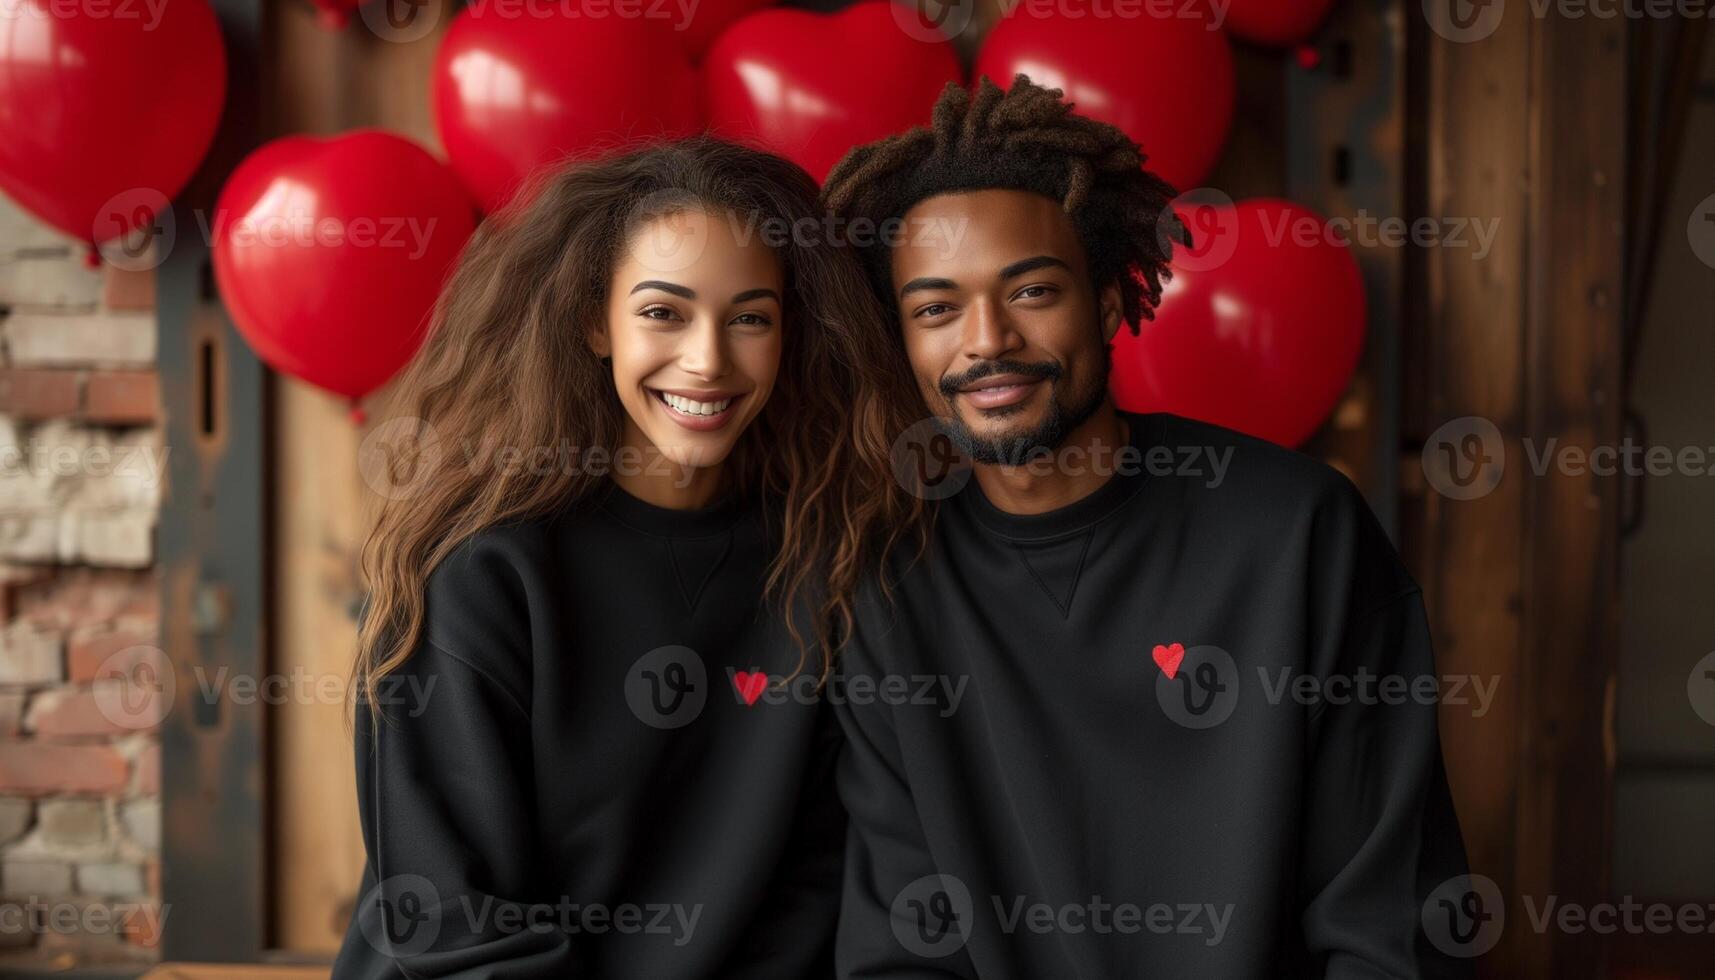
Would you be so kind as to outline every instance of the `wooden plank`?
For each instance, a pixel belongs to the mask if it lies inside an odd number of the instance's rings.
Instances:
[[[1472,870],[1495,881],[1504,895],[1515,895],[1515,793],[1520,780],[1519,719],[1526,676],[1520,671],[1523,527],[1526,481],[1520,476],[1525,348],[1527,229],[1530,17],[1505,17],[1489,37],[1470,43],[1435,32],[1414,7],[1410,24],[1408,99],[1417,118],[1408,133],[1407,156],[1422,161],[1410,175],[1408,213],[1439,219],[1497,219],[1492,250],[1479,261],[1467,250],[1431,248],[1416,251],[1408,269],[1405,304],[1409,338],[1402,346],[1408,371],[1403,404],[1402,514],[1406,557],[1424,590],[1440,673],[1498,680],[1493,704],[1483,717],[1449,704],[1442,707],[1442,746]],[[1458,500],[1424,470],[1423,453],[1452,452],[1468,477],[1487,471],[1494,459],[1469,454],[1463,435],[1491,425],[1504,451],[1505,475],[1489,493]],[[1509,929],[1484,963],[1484,976],[1519,977],[1523,929]],[[1506,910],[1511,917],[1524,915],[1516,903]]]
[[[1611,818],[1613,681],[1616,666],[1618,485],[1532,466],[1547,447],[1585,450],[1619,441],[1625,128],[1623,24],[1589,18],[1507,16],[1481,36],[1454,37],[1422,27],[1412,43],[1420,65],[1411,81],[1421,119],[1407,143],[1426,156],[1421,194],[1423,213],[1441,218],[1500,219],[1491,253],[1481,261],[1447,246],[1426,251],[1408,277],[1407,309],[1413,311],[1405,361],[1414,366],[1406,403],[1408,555],[1425,588],[1443,671],[1500,680],[1495,706],[1483,719],[1443,706],[1443,742],[1474,872],[1493,878],[1507,898],[1508,928],[1482,965],[1483,975],[1508,978],[1595,977],[1604,972],[1601,935],[1529,928],[1527,901],[1539,911],[1548,900],[1585,906],[1605,900]],[[1439,469],[1419,461],[1439,453],[1502,479],[1490,492],[1467,500]],[[1502,452],[1472,451],[1461,438],[1490,429]]]
[[[262,677],[265,660],[265,586],[260,557],[265,551],[264,369],[235,333],[216,297],[198,216],[209,214],[224,176],[253,142],[258,89],[254,69],[260,6],[255,0],[216,0],[229,66],[227,106],[213,147],[195,178],[175,204],[176,237],[157,272],[158,359],[170,469],[156,537],[163,594],[161,632],[176,682],[174,706],[162,723],[163,772],[162,900],[173,916],[161,942],[166,958],[244,960],[257,956],[264,945],[265,869],[263,786],[263,714],[259,705],[202,693],[205,678]]]
[[[1627,103],[1626,22],[1615,18],[1534,18],[1532,90],[1538,98],[1532,135],[1531,255],[1527,331],[1527,430],[1541,447],[1554,438],[1565,452],[1617,446],[1621,435]],[[1554,470],[1530,481],[1526,504],[1525,624],[1522,677],[1528,679],[1517,824],[1517,882],[1522,893],[1587,907],[1606,900],[1611,847],[1615,753],[1612,716],[1619,648],[1618,540],[1621,486],[1618,479],[1595,477],[1586,469],[1582,475]],[[1597,930],[1543,933],[1516,929],[1526,950],[1527,977],[1598,977],[1603,974],[1607,938]]]

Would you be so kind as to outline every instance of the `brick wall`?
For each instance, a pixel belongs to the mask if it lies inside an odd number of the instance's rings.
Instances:
[[[155,724],[164,658],[157,646],[157,589],[153,569],[153,537],[167,458],[159,430],[152,273],[87,267],[82,248],[41,226],[0,197],[0,976],[28,967],[155,959],[159,909],[160,753]]]

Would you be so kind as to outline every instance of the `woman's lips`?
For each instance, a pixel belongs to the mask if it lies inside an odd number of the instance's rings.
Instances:
[[[703,432],[719,430],[731,422],[737,405],[745,395],[741,393],[650,390],[665,414],[677,424],[689,430]]]

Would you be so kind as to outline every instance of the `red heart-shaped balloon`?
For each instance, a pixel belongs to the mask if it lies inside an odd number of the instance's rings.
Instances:
[[[985,40],[976,64],[976,72],[1007,88],[1016,74],[1024,74],[1039,85],[1060,89],[1080,114],[1117,126],[1144,148],[1148,169],[1182,191],[1199,186],[1217,164],[1231,126],[1236,98],[1236,79],[1230,45],[1213,12],[1196,3],[1154,5],[1132,17],[1069,17],[1022,4],[994,27]]]
[[[49,0],[10,0],[0,12],[0,189],[42,220],[82,242],[99,243],[151,222],[163,203],[183,190],[211,144],[224,104],[226,77],[224,45],[215,16],[204,0],[144,5],[65,4]]]
[[[1232,205],[1200,205],[1179,210],[1192,232],[1193,248],[1175,248],[1172,280],[1167,284],[1153,321],[1144,322],[1137,337],[1125,328],[1115,338],[1110,385],[1119,407],[1136,412],[1165,411],[1229,427],[1288,447],[1300,445],[1322,423],[1345,390],[1360,355],[1365,331],[1366,301],[1360,269],[1336,227],[1314,212],[1287,201],[1260,199]]]
[[[434,66],[432,99],[436,126],[452,166],[485,210],[491,212],[507,202],[530,172],[568,157],[595,155],[647,137],[686,137],[698,128],[693,69],[670,25],[660,20],[642,17],[520,16],[505,4],[472,4],[456,16],[443,41]]]
[[[916,15],[911,8],[889,2],[861,2],[829,16],[780,7],[764,10],[740,20],[717,39],[701,67],[705,116],[716,134],[764,148],[795,161],[819,181],[854,146],[929,123],[933,104],[948,82],[962,83],[962,71],[954,50],[945,40],[910,28]]]
[[[386,132],[358,131],[334,138],[290,137],[264,145],[240,163],[223,188],[212,227],[214,269],[222,298],[239,330],[264,361],[279,370],[354,400],[385,383],[417,351],[435,298],[476,224],[473,205],[450,169],[414,143]]]

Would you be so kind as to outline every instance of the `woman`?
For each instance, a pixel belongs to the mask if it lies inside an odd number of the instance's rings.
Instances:
[[[869,320],[880,315],[855,260],[824,233],[813,179],[783,159],[705,137],[564,167],[482,225],[444,291],[424,348],[400,383],[416,435],[394,460],[398,478],[365,553],[370,588],[356,669],[358,793],[369,866],[335,977],[811,977],[828,974],[844,826],[828,773],[836,743],[812,685],[784,682],[826,675],[830,639],[848,617],[852,578],[871,554],[851,528],[907,517],[916,501],[889,481],[845,476],[853,452],[887,452],[885,433],[904,429],[882,406],[905,403]]]

